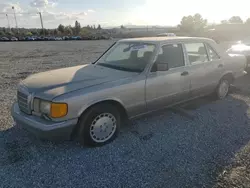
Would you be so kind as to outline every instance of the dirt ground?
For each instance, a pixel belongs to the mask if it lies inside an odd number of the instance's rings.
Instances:
[[[186,111],[174,109],[157,113],[147,117],[132,121],[130,125],[122,130],[120,137],[109,145],[95,149],[82,148],[73,142],[68,142],[57,144],[39,141],[24,131],[14,127],[10,112],[11,105],[16,99],[16,90],[18,82],[33,73],[64,67],[88,63],[93,61],[115,41],[53,41],[51,42],[34,42],[0,43],[0,161],[0,179],[4,180],[0,187],[48,187],[52,186],[63,187],[164,187],[250,187],[249,163],[250,149],[250,77],[246,76],[236,81],[235,85],[228,98],[222,101],[215,101],[205,98],[194,101],[181,107]]]

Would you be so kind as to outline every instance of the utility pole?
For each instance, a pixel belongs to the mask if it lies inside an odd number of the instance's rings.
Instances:
[[[40,15],[40,18],[42,30],[44,36],[45,36],[44,29],[42,16],[41,12],[37,13]]]
[[[19,33],[18,25],[17,22],[15,10],[14,6],[12,6],[12,7],[14,14],[15,21],[16,25],[17,32]]]
[[[6,14],[6,16],[8,23],[9,32],[11,32],[10,24],[8,14]]]

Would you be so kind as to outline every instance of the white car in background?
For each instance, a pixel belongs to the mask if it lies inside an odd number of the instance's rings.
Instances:
[[[19,40],[15,37],[11,37],[11,41],[17,41]]]
[[[157,37],[172,37],[177,36],[173,33],[160,33],[162,34],[158,34]]]
[[[237,44],[233,45],[226,51],[229,55],[240,54],[245,56],[247,60],[245,71],[249,73],[250,71],[250,42],[247,42],[239,41]]]
[[[62,39],[62,37],[56,37],[55,40],[57,41],[61,41]]]

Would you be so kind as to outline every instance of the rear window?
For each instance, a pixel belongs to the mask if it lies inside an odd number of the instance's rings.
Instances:
[[[208,61],[208,57],[205,46],[203,43],[186,43],[185,46],[186,50],[188,55],[189,61],[191,64],[197,64],[201,63],[206,62]]]

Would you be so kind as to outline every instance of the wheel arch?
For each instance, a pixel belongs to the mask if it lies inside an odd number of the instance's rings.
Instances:
[[[82,107],[79,112],[78,115],[79,118],[84,114],[91,108],[94,106],[102,104],[111,104],[117,107],[121,112],[122,113],[128,117],[127,111],[125,107],[124,106],[124,105],[120,100],[111,98],[106,98],[108,99],[103,99],[95,101],[92,102]]]
[[[75,137],[77,133],[79,128],[79,124],[81,117],[83,117],[92,107],[103,104],[110,104],[116,106],[119,111],[121,115],[121,120],[122,122],[127,120],[128,119],[128,115],[127,111],[122,102],[116,99],[102,99],[104,100],[93,101],[93,102],[86,105],[79,111],[78,118],[78,122],[73,131],[71,135],[71,138]]]
[[[227,72],[225,73],[224,73],[220,80],[221,81],[223,79],[227,79],[230,83],[231,84],[234,82],[235,78],[232,72]]]

